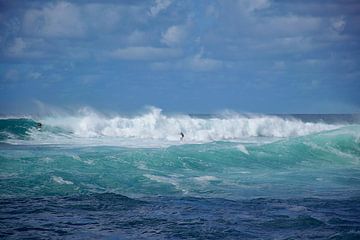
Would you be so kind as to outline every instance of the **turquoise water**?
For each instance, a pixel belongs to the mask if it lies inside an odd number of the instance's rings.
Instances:
[[[42,238],[169,239],[215,239],[219,238],[238,239],[302,239],[307,238],[358,239],[360,234],[360,125],[343,117],[326,122],[326,116],[313,116],[311,120],[280,116],[243,116],[239,115],[206,117],[186,116],[167,116],[159,112],[152,112],[131,117],[103,116],[93,113],[77,116],[55,116],[36,119],[26,118],[0,119],[0,172],[1,236],[9,239],[22,238],[30,236]],[[181,130],[186,134],[182,141],[178,135]],[[36,122],[42,122],[43,126],[39,128]]]

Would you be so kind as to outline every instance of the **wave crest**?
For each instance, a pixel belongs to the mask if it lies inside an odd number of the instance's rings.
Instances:
[[[277,116],[255,115],[244,115],[234,114],[223,116],[197,117],[186,115],[166,115],[162,113],[161,109],[155,108],[151,108],[147,113],[133,117],[118,116],[108,117],[88,110],[83,112],[78,116],[48,118],[44,119],[44,123],[49,126],[65,128],[69,130],[79,137],[113,137],[166,140],[172,141],[179,140],[180,132],[184,132],[186,140],[203,142],[204,141],[231,140],[252,137],[275,137],[279,138],[297,136],[301,136],[317,132],[335,129],[341,126],[331,124],[303,122],[299,120],[288,118],[282,118]]]

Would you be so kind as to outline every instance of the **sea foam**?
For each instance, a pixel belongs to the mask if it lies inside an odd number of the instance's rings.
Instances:
[[[152,147],[220,141],[238,141],[242,143],[267,141],[271,141],[282,138],[302,136],[325,131],[333,130],[345,126],[338,124],[330,124],[322,122],[305,122],[289,116],[285,117],[270,115],[241,114],[237,113],[214,115],[163,114],[161,109],[152,107],[147,112],[133,116],[119,115],[105,115],[86,108],[71,114],[52,114],[51,116],[39,117],[35,119],[11,119],[3,120],[4,129],[0,129],[0,138],[7,143],[16,144],[75,144],[108,145],[132,147],[137,147],[141,146]],[[238,149],[248,155],[247,149],[239,145]],[[42,128],[37,127],[38,122],[42,122]],[[180,133],[184,133],[185,137],[181,140]]]
[[[76,116],[59,117],[46,118],[43,120],[46,125],[67,129],[79,137],[116,137],[146,139],[158,139],[163,140],[176,141],[180,139],[180,131],[185,134],[184,140],[205,142],[209,141],[238,139],[252,137],[275,137],[279,138],[297,136],[301,136],[313,133],[339,128],[341,126],[332,124],[303,122],[299,120],[290,118],[282,118],[277,116],[257,115],[247,115],[235,114],[203,118],[186,115],[163,115],[161,109],[156,108],[152,108],[147,112],[138,116],[130,117],[122,116],[118,115],[109,117],[90,111],[83,112]]]

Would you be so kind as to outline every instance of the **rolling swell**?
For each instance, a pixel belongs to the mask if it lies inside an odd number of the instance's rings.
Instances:
[[[102,146],[57,146],[49,145],[30,147],[2,146],[0,158],[3,166],[1,178],[1,193],[7,195],[62,195],[67,194],[112,192],[128,196],[137,195],[145,196],[158,195],[232,198],[272,196],[295,196],[300,194],[315,195],[319,196],[330,193],[334,195],[343,190],[358,191],[360,164],[359,127],[351,126],[333,131],[280,140],[268,143],[215,142],[203,144],[185,144],[162,148],[133,148]]]
[[[6,119],[0,119],[0,141],[5,141],[8,139],[13,139],[11,138],[20,139],[27,139],[29,136],[29,130],[30,130],[36,127],[36,123],[34,120],[25,118],[10,118]]]

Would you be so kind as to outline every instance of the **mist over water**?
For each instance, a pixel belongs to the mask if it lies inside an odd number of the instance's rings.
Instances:
[[[55,114],[33,118],[0,118],[0,178],[1,214],[4,218],[1,233],[3,237],[23,238],[25,233],[39,235],[44,237],[95,238],[123,237],[132,239],[143,238],[210,238],[263,238],[312,237],[327,238],[336,236],[343,237],[358,237],[360,206],[360,126],[355,116],[343,115],[283,115],[256,115],[233,113],[210,115],[163,114],[160,109],[152,108],[147,112],[132,116],[117,114],[107,115],[86,109],[72,114]],[[180,131],[185,134],[184,140],[180,140]],[[16,213],[15,208],[23,209]]]

